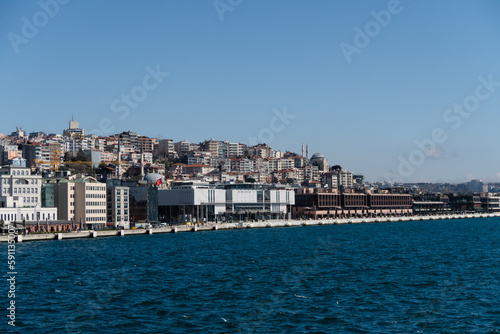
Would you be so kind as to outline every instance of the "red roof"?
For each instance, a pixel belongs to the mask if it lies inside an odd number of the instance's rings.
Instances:
[[[191,165],[187,165],[184,167],[211,167],[211,166],[200,164],[195,164]]]

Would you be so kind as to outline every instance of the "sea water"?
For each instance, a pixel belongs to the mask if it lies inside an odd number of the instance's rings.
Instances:
[[[3,317],[2,332],[37,333],[500,333],[500,218],[447,220],[230,230],[217,231],[21,243],[16,245],[16,327],[9,326],[7,316]],[[8,284],[6,280],[2,307],[8,315]],[[8,273],[6,244],[1,244],[4,272]]]

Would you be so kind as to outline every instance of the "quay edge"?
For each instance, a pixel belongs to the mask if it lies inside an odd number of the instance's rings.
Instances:
[[[181,225],[161,227],[153,229],[108,230],[96,231],[91,230],[89,231],[62,233],[58,232],[54,233],[16,235],[15,242],[20,242],[46,240],[60,240],[80,238],[90,238],[119,236],[138,235],[154,235],[164,233],[212,231],[234,229],[281,227],[294,227],[303,226],[326,225],[369,223],[400,222],[435,220],[442,220],[472,218],[483,218],[500,217],[500,213],[492,214],[475,214],[453,215],[431,216],[412,216],[377,218],[359,218],[337,219],[296,220],[280,220],[256,222],[212,223],[208,223],[197,225]],[[8,243],[9,235],[1,235],[0,242]]]

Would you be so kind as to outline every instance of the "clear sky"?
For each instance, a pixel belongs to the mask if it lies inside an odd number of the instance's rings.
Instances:
[[[300,152],[302,143],[309,145],[310,153],[321,152],[333,163],[364,176],[371,181],[384,180],[462,182],[474,178],[500,182],[500,1],[441,1],[408,0],[394,1],[315,1],[273,0],[135,1],[59,0],[25,1],[3,0],[0,4],[0,132],[10,134],[18,126],[29,132],[36,130],[60,134],[73,116],[87,132],[117,133],[130,130],[146,136],[198,142],[210,138],[251,143],[266,141],[275,149]]]

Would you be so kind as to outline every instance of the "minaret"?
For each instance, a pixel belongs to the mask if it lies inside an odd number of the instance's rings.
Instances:
[[[122,176],[121,169],[121,150],[120,141],[118,138],[118,178],[120,181]]]
[[[306,149],[306,158],[309,159],[309,149],[307,144]]]
[[[302,144],[302,152],[301,157],[304,157],[304,144]]]
[[[141,177],[144,177],[144,156],[143,147],[143,143],[141,140],[141,157],[140,155],[141,163]]]

